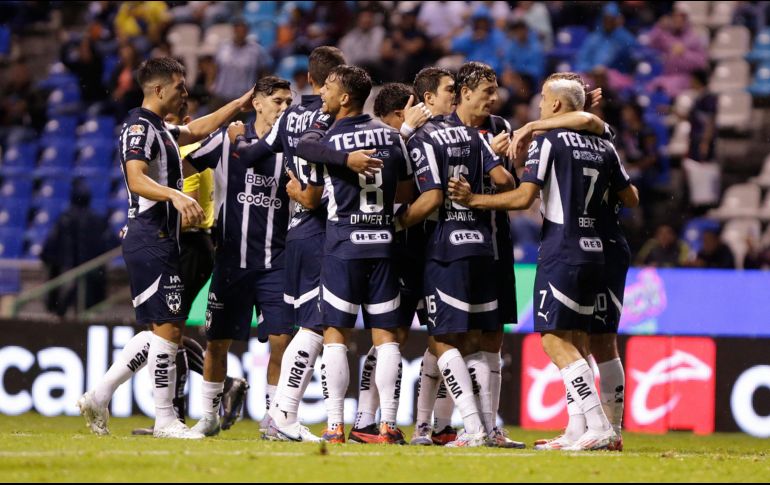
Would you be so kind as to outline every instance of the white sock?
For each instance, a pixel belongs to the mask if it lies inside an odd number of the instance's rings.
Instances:
[[[378,346],[376,350],[377,354],[377,364],[375,374],[375,381],[380,397],[381,422],[394,426],[395,425],[399,402],[402,370],[401,354],[398,343],[394,342],[390,342]]]
[[[276,385],[267,384],[266,387],[265,406],[266,414],[269,410],[275,395],[277,387]]]
[[[605,431],[611,427],[602,409],[599,397],[596,391],[592,373],[585,359],[580,359],[560,371],[568,392],[573,398],[585,416],[587,428],[592,431]]]
[[[477,408],[481,413],[485,429],[487,433],[491,433],[494,427],[494,419],[492,413],[492,406],[490,388],[490,377],[489,366],[480,351],[469,355],[464,358],[470,376],[474,387],[474,394],[477,398]]]
[[[463,419],[466,433],[475,434],[484,431],[484,427],[475,400],[471,379],[464,361],[460,353],[457,349],[451,349],[443,354],[438,360],[438,364],[442,374],[448,393],[455,403]]]
[[[96,403],[103,406],[107,406],[118,387],[129,379],[147,364],[147,360],[152,332],[148,331],[143,331],[133,336],[126,344],[116,359],[94,389],[94,399]]]
[[[495,353],[487,352],[481,352],[487,362],[490,370],[490,383],[491,405],[495,427],[497,424],[497,415],[499,408],[501,389],[501,385],[502,381],[501,372],[502,365],[500,352]]]
[[[572,441],[576,441],[586,432],[586,418],[576,401],[572,397],[571,393],[567,392],[566,394],[567,404],[567,408],[569,419],[567,427],[565,431],[565,436]]]
[[[218,417],[222,398],[224,391],[224,381],[220,382],[209,382],[204,380],[202,384],[203,412],[203,416],[206,417],[214,418]]]
[[[623,365],[619,357],[605,362],[598,364],[600,375],[600,393],[602,406],[608,419],[612,425],[616,432],[620,432],[622,421],[624,408],[625,388],[625,377]]]
[[[324,394],[327,413],[327,424],[330,429],[335,426],[344,422],[344,399],[349,383],[349,367],[347,357],[347,346],[342,344],[330,344],[324,345],[323,356],[322,375],[324,387]]]
[[[297,420],[297,413],[299,405],[306,389],[312,379],[314,366],[323,346],[323,337],[315,332],[300,329],[286,348],[282,359],[280,379],[276,391],[271,403],[272,407],[271,416],[279,427],[284,427],[294,424]]]
[[[152,333],[148,355],[150,376],[153,383],[153,392],[156,414],[155,429],[160,429],[177,419],[173,406],[173,400],[175,393],[176,365],[176,356],[178,345]]]
[[[452,416],[455,406],[455,404],[446,387],[443,377],[439,384],[436,401],[434,407],[434,427],[436,431],[440,431],[452,424]]]
[[[431,418],[436,400],[439,385],[441,381],[440,374],[436,357],[426,349],[421,366],[419,384],[418,384],[416,425],[431,423]]]
[[[375,380],[375,374],[378,368],[378,357],[377,348],[372,346],[366,356],[362,369],[359,388],[359,396],[357,413],[354,428],[360,429],[375,423],[376,419],[376,412],[380,402],[378,390]]]

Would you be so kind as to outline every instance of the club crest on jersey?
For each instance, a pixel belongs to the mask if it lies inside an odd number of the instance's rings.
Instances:
[[[182,300],[181,293],[173,292],[166,295],[166,303],[170,311],[175,314],[179,313],[181,309]]]
[[[145,128],[144,126],[139,124],[134,124],[136,125],[131,125],[128,130],[129,134],[132,135],[141,135],[145,133]]]

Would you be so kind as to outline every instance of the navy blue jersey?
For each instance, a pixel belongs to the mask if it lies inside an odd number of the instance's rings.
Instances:
[[[617,196],[617,192],[622,190],[630,185],[630,179],[621,162],[617,156],[617,165],[610,166],[610,170],[614,172],[610,180],[618,180],[618,185],[610,190],[609,187],[602,200],[597,225],[600,235],[605,244],[615,244],[628,248],[627,242],[618,218],[618,214],[623,205]],[[605,130],[602,138],[613,143],[615,137],[614,132],[607,123],[605,125]]]
[[[322,102],[319,95],[303,95],[300,104],[287,109],[276,122],[271,131],[263,138],[264,142],[273,153],[283,153],[286,167],[294,173],[304,189],[308,184],[317,185],[322,185],[322,176],[320,167],[296,156],[296,149],[302,134],[310,128],[321,131],[326,131],[333,120],[329,115],[321,111]],[[302,239],[324,232],[326,216],[325,203],[318,208],[311,210],[295,202],[290,224],[289,239]]]
[[[611,142],[595,135],[563,129],[556,129],[538,137],[530,144],[522,182],[531,182],[541,187],[541,209],[544,219],[538,260],[556,260],[573,265],[596,263],[604,264],[603,244],[597,227],[604,195],[608,189],[612,191],[622,184],[618,173],[609,169],[618,164],[617,154]]]
[[[473,192],[478,193],[482,191],[483,175],[501,164],[500,159],[494,154],[486,141],[477,131],[460,123],[456,116],[434,116],[410,138],[407,144],[419,191],[423,192],[438,189],[444,193],[444,203],[439,207],[438,221],[433,230],[429,232],[426,257],[444,262],[448,262],[473,256],[494,256],[491,235],[491,221],[488,212],[468,208],[450,200],[447,192],[449,178],[463,175],[470,184]]]
[[[225,201],[218,209],[216,236],[218,261],[233,267],[253,269],[269,269],[282,266],[289,215],[289,200],[285,187],[287,178],[283,169],[283,156],[278,154],[256,160],[246,159],[239,150],[229,150],[227,128],[223,127],[205,139],[200,147],[186,157],[198,169],[211,168],[225,173],[225,184],[221,189]],[[252,144],[259,142],[252,123],[246,126],[245,140]]]
[[[147,175],[158,184],[179,190],[183,187],[182,167],[177,142],[179,128],[165,123],[157,114],[143,108],[132,109],[123,125],[119,141],[120,145],[120,160],[129,197],[128,222],[123,244],[125,248],[130,249],[150,245],[161,244],[170,239],[178,243],[179,219],[178,213],[171,201],[163,202],[150,200],[131,192],[126,175],[126,163],[131,160],[140,160],[148,164]]]
[[[411,176],[411,167],[406,157],[406,148],[398,131],[365,114],[338,120],[328,131],[322,141],[335,150],[348,152],[361,149],[377,149],[372,156],[381,159],[384,165],[371,177],[358,174],[345,167],[330,165],[324,165],[324,185],[328,198],[328,215],[326,231],[326,254],[331,254],[341,259],[391,258],[394,228],[393,221],[393,209],[397,185],[400,180],[409,180]]]
[[[502,258],[506,261],[512,261],[513,255],[513,245],[510,232],[510,223],[508,211],[502,210],[495,211],[491,221],[492,225],[493,247],[495,260],[499,260]],[[501,117],[496,115],[492,115],[487,117],[482,126],[478,128],[479,132],[484,136],[487,142],[491,144],[493,138],[503,132],[511,134],[512,130],[508,121]],[[496,188],[487,172],[484,176],[483,188],[484,193],[493,194],[497,193]],[[501,163],[505,169],[509,171],[516,180],[515,172],[512,168],[510,161],[507,157],[500,157]]]

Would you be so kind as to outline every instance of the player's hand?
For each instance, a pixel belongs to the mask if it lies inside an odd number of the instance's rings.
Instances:
[[[586,101],[585,103],[589,108],[593,108],[598,106],[601,102],[603,98],[602,95],[602,89],[603,88],[599,87],[587,93]]]
[[[348,168],[357,173],[369,176],[374,176],[375,172],[383,166],[382,160],[370,157],[373,154],[377,151],[374,149],[363,149],[350,152],[346,163]]]
[[[460,174],[460,179],[454,178],[450,178],[448,185],[449,198],[453,201],[469,207],[469,205],[474,195],[471,190],[471,187],[467,180]]]
[[[240,97],[237,100],[240,107],[240,112],[252,111],[253,109],[252,103],[253,87],[252,87]]]
[[[237,136],[245,134],[245,125],[240,121],[235,121],[228,126],[227,133],[231,144],[234,144]]]
[[[506,156],[510,143],[510,134],[506,132],[501,132],[492,139],[490,145],[495,154],[499,156]]]
[[[510,159],[513,160],[517,159],[518,155],[528,146],[532,138],[532,130],[530,124],[526,124],[519,129],[513,132],[512,138],[508,150],[507,154]]]
[[[292,199],[299,202],[299,197],[302,190],[301,184],[294,174],[291,170],[286,170],[289,177],[289,180],[286,185],[287,195]]]
[[[404,109],[404,123],[408,124],[411,128],[415,130],[423,125],[431,116],[431,112],[422,102],[413,106],[414,99],[415,99],[414,95],[410,95],[409,99]]]
[[[184,227],[195,226],[201,223],[205,219],[205,215],[202,209],[196,200],[179,191],[174,191],[171,201],[181,216],[181,225]]]

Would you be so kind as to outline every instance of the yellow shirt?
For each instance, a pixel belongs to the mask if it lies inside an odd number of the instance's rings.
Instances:
[[[207,169],[202,172],[191,176],[184,179],[184,185],[183,190],[186,194],[197,191],[198,196],[197,200],[204,212],[205,218],[202,223],[194,227],[202,229],[211,229],[214,224],[214,174],[211,169]],[[200,147],[200,143],[193,144],[180,147],[180,153],[183,160],[191,152]]]

